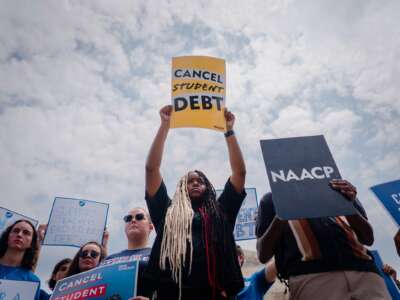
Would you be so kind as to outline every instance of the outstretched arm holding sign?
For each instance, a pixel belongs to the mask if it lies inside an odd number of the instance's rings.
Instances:
[[[151,146],[146,163],[146,190],[149,196],[154,196],[160,186],[162,179],[160,169],[165,142],[167,138],[170,127],[170,122],[172,110],[171,104],[163,107],[160,111],[161,124],[154,140]],[[233,130],[235,119],[235,115],[226,109],[225,112],[225,116],[227,128],[227,132],[225,133],[232,173],[230,177],[230,180],[237,192],[241,192],[244,188],[246,171],[244,160],[238,143]]]
[[[242,192],[244,188],[246,172],[246,169],[243,157],[237,140],[234,133],[233,128],[235,122],[235,118],[234,114],[229,111],[230,110],[225,109],[225,116],[227,131],[225,134],[229,155],[230,164],[232,173],[230,180],[235,189],[238,193]]]
[[[172,110],[172,105],[167,105],[162,108],[159,113],[160,114],[161,122],[159,129],[154,140],[152,144],[147,158],[146,165],[146,191],[150,197],[154,196],[159,188],[162,181],[162,177],[160,171],[160,169],[165,142],[170,128],[170,122]]]

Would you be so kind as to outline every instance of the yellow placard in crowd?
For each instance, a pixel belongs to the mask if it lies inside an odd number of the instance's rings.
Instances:
[[[222,59],[204,56],[184,56],[172,58],[172,102],[173,110],[170,124],[171,128],[186,127],[196,127],[207,128],[219,131],[226,131],[226,124],[224,116],[226,79],[225,72],[225,61]]]

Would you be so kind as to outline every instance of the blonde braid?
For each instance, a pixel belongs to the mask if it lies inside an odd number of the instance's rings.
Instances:
[[[171,203],[166,213],[163,236],[161,244],[160,257],[160,267],[162,270],[166,270],[166,262],[168,261],[172,274],[172,279],[179,284],[179,300],[181,297],[182,271],[186,263],[187,247],[187,243],[189,243],[190,254],[189,259],[189,274],[191,270],[193,250],[192,243],[192,221],[194,214],[192,209],[191,202],[187,189],[187,181],[188,175],[184,175],[178,183],[177,188]]]

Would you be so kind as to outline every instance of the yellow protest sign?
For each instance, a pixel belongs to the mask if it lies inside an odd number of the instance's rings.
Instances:
[[[207,128],[219,131],[226,131],[226,124],[224,116],[226,79],[225,74],[225,61],[222,59],[204,56],[181,56],[172,59],[172,102],[173,110],[170,124],[171,128],[186,127],[196,127]]]

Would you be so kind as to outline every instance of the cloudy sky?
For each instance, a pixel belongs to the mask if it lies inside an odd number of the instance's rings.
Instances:
[[[129,207],[144,205],[144,163],[150,144],[159,124],[158,109],[170,101],[171,57],[183,55],[207,55],[225,58],[227,65],[227,106],[237,115],[236,130],[246,161],[248,173],[246,186],[257,188],[259,197],[269,189],[259,144],[259,139],[324,134],[343,176],[355,184],[375,230],[376,241],[373,247],[379,249],[385,261],[400,269],[392,239],[397,227],[369,190],[372,185],[399,178],[400,160],[400,26],[400,1],[293,1],[289,0],[207,1],[60,1],[41,0],[37,1],[0,0],[0,189],[2,193],[1,205],[47,223],[54,196],[72,197],[108,202],[111,206],[108,227],[111,234],[110,252],[126,247],[121,218]],[[187,170],[197,168],[205,171],[218,189],[230,175],[225,142],[221,133],[202,129],[176,129],[171,132],[166,147],[162,172],[171,193],[179,177]],[[75,252],[76,248],[44,247],[37,274],[47,279],[51,269],[58,260]],[[254,243],[246,243],[249,249],[254,248]]]

